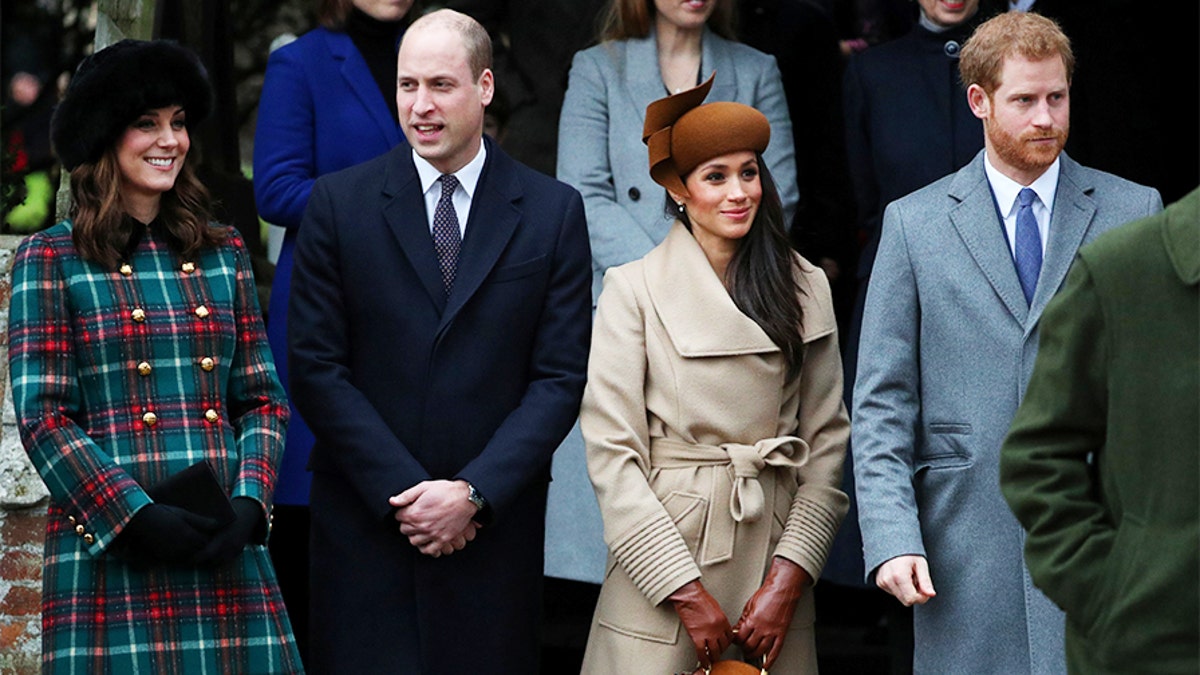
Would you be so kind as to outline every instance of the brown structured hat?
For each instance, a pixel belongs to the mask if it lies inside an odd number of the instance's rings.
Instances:
[[[653,102],[647,107],[642,140],[648,147],[650,174],[655,182],[678,194],[690,196],[682,178],[706,160],[736,151],[751,150],[761,154],[766,149],[770,139],[770,125],[765,115],[750,106],[732,102],[716,102],[700,105],[713,85],[714,74],[704,83],[694,88]]]

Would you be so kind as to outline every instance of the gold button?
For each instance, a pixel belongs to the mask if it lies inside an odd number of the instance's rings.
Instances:
[[[83,525],[82,524],[78,524],[75,526],[75,530],[76,534],[81,536],[85,533],[85,529]]]
[[[200,366],[204,371],[209,372],[213,370],[215,366],[215,361],[210,357],[204,357],[200,362]]]
[[[88,533],[83,536],[83,540],[84,540],[86,544],[90,545],[94,543],[95,539],[92,534]]]
[[[130,276],[132,273],[132,267],[127,263],[120,265],[119,269],[119,273],[125,276]]]
[[[158,419],[155,413],[151,412],[147,412],[142,416],[142,421],[148,426],[153,426],[157,423]]]
[[[147,362],[144,361],[137,364],[137,369],[140,375],[145,376],[149,375],[151,373],[152,369],[151,365]]]
[[[196,308],[195,313],[199,318],[203,319],[208,317],[210,313],[207,307],[202,305]]]
[[[68,516],[68,519],[71,524],[76,524],[76,518],[73,516]]]
[[[219,415],[215,409],[209,408],[205,413],[205,418],[208,422],[212,423],[216,423],[219,419]]]
[[[196,268],[194,263],[189,261],[182,264],[182,271],[187,274],[190,274],[194,272]]]
[[[144,310],[140,308],[137,308],[132,311],[131,316],[134,321],[139,323],[144,322],[146,318],[146,314]]]

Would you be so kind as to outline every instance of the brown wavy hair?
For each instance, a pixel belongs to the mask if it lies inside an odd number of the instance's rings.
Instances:
[[[1065,67],[1067,82],[1071,82],[1075,65],[1075,59],[1069,40],[1055,20],[1033,12],[1005,12],[990,19],[978,27],[962,48],[959,61],[960,78],[964,88],[977,83],[990,97],[1001,84],[1000,77],[1005,59],[1012,56],[1019,56],[1034,62],[1055,56],[1060,57]]]
[[[115,147],[111,147],[94,163],[82,163],[70,172],[70,184],[72,196],[71,216],[73,223],[73,242],[83,258],[96,262],[109,269],[117,269],[132,232],[132,224],[127,217],[120,191],[121,176]],[[162,194],[158,219],[180,248],[179,253],[185,257],[192,257],[203,248],[217,245],[226,239],[227,229],[210,227],[211,201],[209,193],[196,176],[189,163],[185,161],[172,188]]]
[[[600,42],[648,37],[657,11],[653,0],[611,0],[601,16],[598,38]],[[733,41],[737,40],[735,20],[736,16],[733,0],[716,0],[716,5],[706,25],[720,37]]]

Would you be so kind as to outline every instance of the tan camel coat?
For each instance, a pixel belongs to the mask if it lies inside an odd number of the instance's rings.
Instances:
[[[828,283],[820,270],[798,258],[806,351],[801,375],[789,384],[782,352],[751,319],[738,310],[690,233],[676,221],[664,242],[639,261],[608,270],[597,310],[581,424],[587,447],[589,472],[599,500],[610,556],[584,659],[583,674],[643,673],[668,674],[696,667],[695,651],[666,597],[686,583],[699,578],[734,623],[776,554],[800,565],[816,580],[847,506],[847,496],[838,489],[849,427],[842,401],[842,373]],[[774,673],[816,672],[811,593],[805,593]]]

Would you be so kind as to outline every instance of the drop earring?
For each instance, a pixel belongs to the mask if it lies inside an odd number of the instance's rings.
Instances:
[[[677,203],[678,211],[681,214],[685,213],[684,212],[685,208],[683,203]]]

